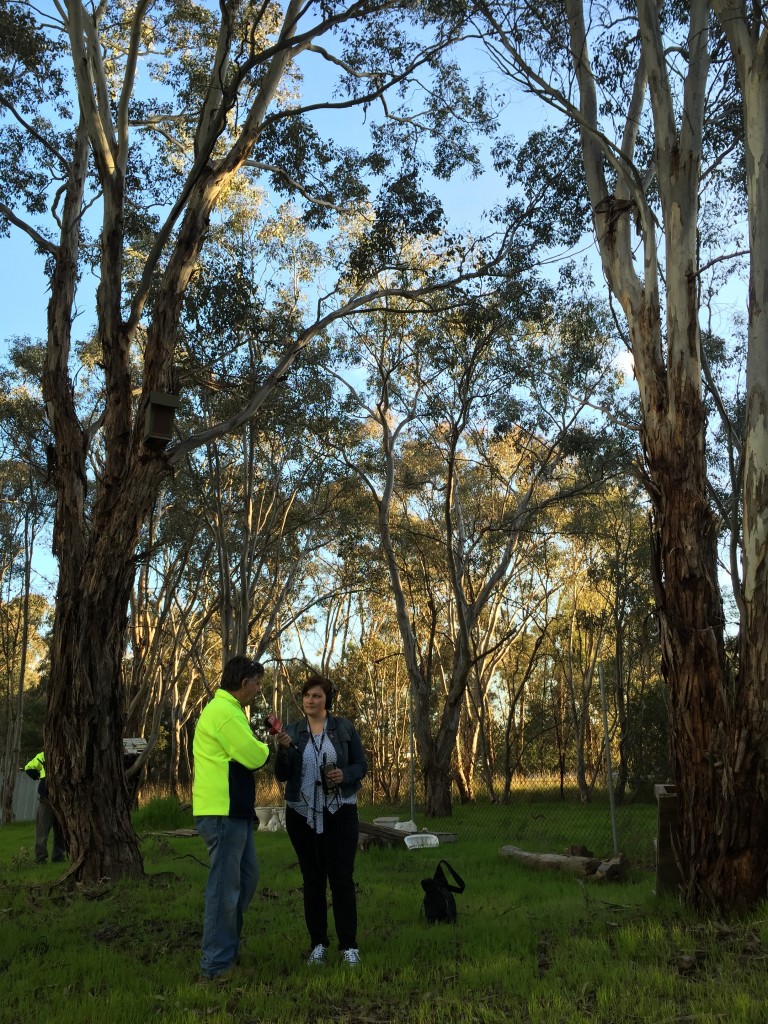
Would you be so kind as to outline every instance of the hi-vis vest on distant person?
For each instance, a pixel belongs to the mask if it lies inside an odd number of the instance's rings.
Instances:
[[[45,779],[45,765],[44,752],[41,752],[25,765],[24,770],[29,777],[35,780],[39,780],[38,791],[38,795],[39,799],[43,800],[47,798],[47,783]]]

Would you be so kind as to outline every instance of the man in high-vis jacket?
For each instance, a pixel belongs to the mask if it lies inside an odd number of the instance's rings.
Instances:
[[[206,843],[209,857],[209,873],[205,893],[204,925],[200,966],[201,981],[211,981],[229,971],[238,958],[243,917],[256,891],[258,872],[253,826],[255,795],[254,771],[264,766],[270,755],[269,747],[253,735],[245,709],[258,695],[264,671],[262,664],[238,655],[225,664],[219,688],[201,713],[194,735],[193,813],[197,830]]]
[[[25,765],[24,771],[30,777],[38,782],[38,804],[36,816],[35,845],[35,862],[41,864],[46,863],[48,858],[48,836],[53,831],[53,839],[52,862],[64,862],[66,855],[66,847],[61,827],[48,800],[44,752],[40,752]]]

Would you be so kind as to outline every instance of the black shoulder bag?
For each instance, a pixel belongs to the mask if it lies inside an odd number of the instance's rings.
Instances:
[[[428,923],[444,922],[449,923],[455,923],[457,918],[457,911],[454,893],[462,894],[466,884],[447,861],[441,860],[438,864],[433,877],[421,880],[421,885],[425,893],[422,904],[422,914]],[[450,883],[442,869],[443,864],[452,877],[454,883]]]

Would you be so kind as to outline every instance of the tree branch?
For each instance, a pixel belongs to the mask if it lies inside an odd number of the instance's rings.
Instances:
[[[29,224],[20,218],[8,207],[4,203],[0,202],[0,215],[4,216],[9,222],[23,231],[45,252],[49,253],[50,255],[57,256],[59,251],[59,246],[51,242],[42,235],[34,228]]]

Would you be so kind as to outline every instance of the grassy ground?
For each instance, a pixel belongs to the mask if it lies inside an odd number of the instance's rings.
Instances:
[[[206,860],[201,840],[150,834],[192,823],[168,804],[150,806],[136,819],[147,875],[143,881],[82,888],[57,883],[59,865],[35,866],[32,855],[33,824],[10,825],[0,829],[0,1024],[144,1024],[149,1020],[172,1022],[319,1024],[332,1021],[347,1024],[481,1024],[485,1022],[532,1024],[716,1024],[764,1024],[768,1019],[768,906],[733,926],[700,921],[683,912],[674,898],[653,895],[653,873],[637,867],[625,883],[584,883],[562,873],[533,871],[499,856],[503,843],[545,849],[540,833],[531,845],[518,833],[499,836],[499,820],[477,808],[459,808],[452,819],[435,825],[458,834],[458,842],[435,849],[371,848],[357,857],[362,967],[350,970],[337,963],[334,949],[325,968],[307,968],[299,873],[285,832],[256,834],[261,870],[260,891],[245,919],[243,961],[230,983],[221,989],[196,984]],[[420,919],[421,878],[432,874],[440,855],[445,855],[467,882],[466,894],[457,897],[459,917],[457,926],[428,926]],[[555,808],[543,807],[530,812],[549,816],[553,852],[562,849]]]

